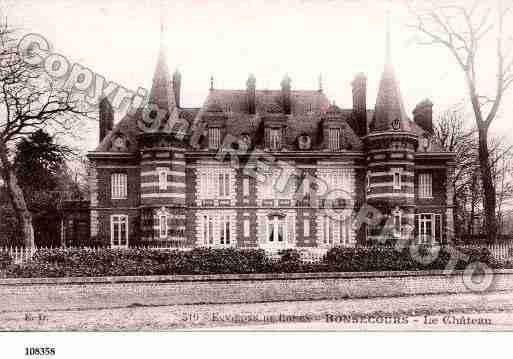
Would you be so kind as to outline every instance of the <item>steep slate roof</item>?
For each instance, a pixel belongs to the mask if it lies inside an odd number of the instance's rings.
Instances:
[[[223,115],[227,116],[226,127],[227,133],[237,137],[244,133],[248,134],[256,145],[263,144],[263,119],[268,113],[277,114],[282,107],[282,90],[257,90],[255,95],[256,109],[256,115],[249,114],[247,102],[247,90],[220,90],[216,89],[211,90],[203,108],[208,110],[212,106],[219,106],[224,110]],[[285,148],[289,150],[297,149],[295,144],[298,137],[303,134],[308,134],[312,141],[312,150],[319,149],[322,139],[321,122],[330,106],[328,99],[322,91],[314,90],[292,90],[291,95],[291,115],[282,115],[286,117]],[[343,134],[342,143],[345,149],[358,150],[363,149],[363,143],[346,121],[352,116],[352,110],[339,110],[339,119],[342,124]],[[206,139],[203,140],[202,147],[206,146]]]
[[[162,40],[148,102],[155,104],[161,109],[167,110],[170,116],[186,120],[193,127],[206,120],[202,113],[209,112],[209,118],[215,119],[215,113],[226,118],[226,129],[228,134],[237,137],[244,133],[249,134],[255,145],[261,145],[263,141],[263,119],[267,115],[283,112],[283,90],[255,90],[255,114],[249,114],[248,93],[246,89],[237,90],[211,89],[207,98],[201,108],[177,108],[175,101],[175,94],[165,55],[165,47]],[[296,139],[303,134],[309,135],[312,142],[312,150],[320,149],[322,142],[322,121],[326,118],[340,122],[342,130],[341,146],[344,150],[363,150],[363,143],[353,129],[357,120],[352,109],[342,109],[330,104],[322,90],[290,90],[291,115],[282,114],[286,125],[284,133],[285,149],[296,150]],[[367,110],[367,125],[369,132],[392,130],[392,121],[399,119],[401,130],[410,131],[421,137],[427,134],[419,125],[409,119],[405,110],[399,86],[390,63],[390,57],[387,53],[387,58],[376,101],[375,110]],[[94,152],[111,152],[112,140],[116,135],[122,134],[128,142],[128,152],[138,153],[137,138],[141,131],[137,123],[142,115],[140,110],[136,114],[126,114],[105,137]],[[436,152],[443,151],[438,144],[433,143],[429,151]],[[203,147],[206,148],[206,137],[199,140]],[[250,76],[249,82],[254,83],[254,76]]]
[[[391,65],[387,64],[384,71],[380,83],[375,108],[374,118],[370,126],[370,131],[385,131],[393,129],[392,123],[396,120],[399,120],[401,130],[406,131],[411,131],[410,121],[406,113],[400,89],[395,77],[393,69]]]
[[[111,145],[114,137],[120,134],[124,135],[128,142],[128,152],[133,153],[138,153],[137,138],[142,132],[138,125],[138,120],[141,120],[142,116],[141,112],[139,111],[133,115],[127,114],[119,121],[115,124],[113,129],[103,140],[93,152],[107,152],[111,151]],[[190,123],[193,123],[200,109],[198,108],[182,108],[177,110],[178,112],[178,117],[185,120]]]
[[[310,112],[324,112],[329,106],[329,101],[323,92],[316,90],[291,90],[291,109],[292,115],[299,115],[306,114]],[[214,89],[210,91],[205,104],[207,107],[213,103],[219,104],[225,112],[248,113],[247,94],[246,89],[238,90]],[[265,113],[269,105],[282,103],[282,94],[281,90],[255,90],[256,113]]]

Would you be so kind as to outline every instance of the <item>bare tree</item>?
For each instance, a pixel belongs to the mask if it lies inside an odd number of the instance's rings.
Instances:
[[[473,203],[475,199],[471,195],[476,172],[477,152],[477,135],[475,130],[468,128],[465,124],[465,115],[460,104],[441,112],[435,123],[434,130],[434,136],[445,151],[454,152],[456,156],[455,159],[455,171],[452,177],[453,197],[453,201],[455,208],[454,215],[455,231],[460,235],[468,231],[469,218],[468,217],[467,205]]]
[[[511,47],[507,47],[504,29],[507,17],[511,12],[511,1],[505,7],[502,0],[475,0],[471,1],[463,0],[455,1],[436,1],[408,2],[408,7],[416,22],[412,26],[421,36],[420,43],[426,45],[435,45],[442,46],[448,50],[464,74],[478,132],[479,144],[478,148],[481,178],[483,190],[483,206],[485,210],[485,219],[488,241],[494,242],[497,238],[497,223],[495,215],[496,205],[496,192],[493,181],[488,144],[488,133],[491,124],[497,116],[500,107],[505,93],[511,86],[513,82],[513,57],[511,53]],[[487,96],[477,73],[483,77],[488,77],[495,72],[496,80],[493,91]],[[480,67],[480,57],[482,55],[493,55],[496,60],[495,68]],[[496,41],[493,51],[485,47],[488,37],[496,29]]]
[[[3,181],[23,234],[25,247],[34,248],[34,234],[31,213],[27,206],[22,189],[19,184],[16,175],[13,160],[13,147],[16,142],[39,128],[47,126],[58,126],[69,131],[83,113],[78,108],[78,104],[70,90],[56,85],[41,67],[28,64],[18,50],[17,43],[14,33],[4,21],[0,28],[0,170]]]

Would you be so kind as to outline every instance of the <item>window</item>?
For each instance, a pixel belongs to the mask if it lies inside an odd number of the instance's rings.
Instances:
[[[111,189],[112,199],[126,199],[127,197],[127,175],[123,173],[115,173],[111,175]]]
[[[273,168],[266,172],[259,173],[259,177],[257,181],[257,199],[293,199],[296,192],[297,179],[294,175],[290,168],[285,167],[282,171],[278,168]]]
[[[212,149],[217,149],[220,147],[221,141],[221,129],[216,127],[212,127],[214,128],[209,128],[209,133],[208,137],[209,143],[209,148]]]
[[[249,196],[250,194],[249,182],[249,178],[243,178],[243,196]]]
[[[243,229],[244,237],[249,237],[250,235],[250,220],[248,219],[244,219],[243,224]]]
[[[168,182],[167,176],[168,172],[167,169],[163,168],[159,168],[158,170],[159,188],[161,190],[167,190]]]
[[[228,216],[221,216],[221,221],[220,226],[221,224],[220,233],[220,237],[219,244],[224,245],[229,245],[230,243],[230,217]]]
[[[267,217],[267,234],[268,242],[274,244],[280,244],[286,242],[286,216],[273,216],[271,217]]]
[[[168,216],[166,215],[160,215],[159,218],[159,236],[162,240],[162,238],[166,238],[168,234]]]
[[[233,214],[220,214],[222,215],[211,213],[213,214],[205,214],[201,216],[201,226],[202,230],[203,244],[207,246],[229,246],[233,243],[232,223],[234,220]]]
[[[336,128],[337,129],[329,129],[329,147],[330,149],[335,151],[340,149],[340,129]]]
[[[218,180],[217,184],[219,189],[218,193],[220,197],[228,197],[230,194],[230,178],[229,173],[225,172],[223,174],[222,172],[218,174]]]
[[[111,215],[111,247],[128,247],[128,215]]]
[[[308,178],[306,177],[305,177],[302,182],[302,186],[303,196],[308,198],[308,197],[310,194],[310,183]]]
[[[395,238],[401,238],[402,224],[402,217],[401,212],[400,210],[396,210],[392,212],[393,228],[392,236]]]
[[[303,228],[303,233],[304,237],[309,237],[310,235],[310,219],[304,219]]]
[[[419,216],[418,223],[419,243],[422,244],[428,244],[432,243],[433,235],[433,215],[431,214],[422,214]]]
[[[442,218],[440,214],[421,213],[416,215],[416,219],[415,228],[417,236],[417,242],[420,244],[432,245],[437,243],[442,243]]]
[[[269,129],[269,146],[271,150],[279,150],[281,147],[281,129],[276,129],[273,128]]]
[[[424,173],[419,175],[419,197],[422,198],[431,198],[432,196],[432,175],[429,173]]]
[[[393,175],[393,189],[400,190],[401,188],[401,169],[399,169],[395,168],[397,169],[392,169]]]
[[[200,191],[199,196],[200,199],[214,199],[212,198],[220,199],[218,198],[225,199],[230,197],[232,188],[231,181],[231,170],[227,168],[214,168],[211,167],[207,168],[202,168],[199,172]]]
[[[324,245],[329,246],[338,245],[336,244],[348,245],[351,239],[351,222],[349,217],[347,217],[343,214],[339,214],[333,218],[329,215],[325,215],[321,217],[322,235],[322,241]]]
[[[371,192],[371,176],[370,172],[367,172],[366,177],[366,192],[369,193]]]

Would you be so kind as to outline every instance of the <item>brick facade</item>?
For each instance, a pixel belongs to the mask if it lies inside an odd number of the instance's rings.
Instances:
[[[97,150],[88,153],[93,165],[90,175],[91,191],[91,236],[104,245],[143,245],[186,248],[201,246],[251,248],[263,248],[271,251],[288,248],[328,248],[337,245],[352,246],[381,238],[418,237],[424,240],[431,235],[437,241],[447,240],[452,234],[452,195],[448,183],[454,154],[445,152],[433,139],[431,105],[424,100],[422,111],[415,111],[412,121],[406,114],[391,65],[387,63],[379,88],[375,109],[366,111],[366,78],[360,73],[353,83],[353,109],[342,109],[330,104],[322,90],[294,90],[289,77],[283,80],[281,90],[258,90],[253,74],[248,80],[246,89],[236,90],[211,89],[202,108],[183,108],[179,106],[181,75],[177,72],[170,78],[164,54],[160,52],[149,101],[167,112],[165,119],[150,131],[145,131],[140,112],[125,117],[112,128],[110,106],[104,105],[100,115],[100,127],[111,130],[103,135]],[[370,206],[381,212],[380,220],[374,223],[362,223],[355,220],[355,215]],[[175,122],[183,124],[190,129],[183,138],[164,129]],[[126,193],[122,199],[113,199],[113,186]],[[409,224],[413,229],[413,234],[406,230]]]

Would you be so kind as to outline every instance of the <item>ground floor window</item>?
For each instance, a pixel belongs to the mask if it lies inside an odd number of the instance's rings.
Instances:
[[[280,216],[276,215],[277,216],[267,216],[267,234],[268,242],[272,244],[284,243],[286,242],[286,231],[287,229],[286,218],[284,215]]]
[[[203,245],[208,246],[232,246],[234,243],[235,235],[234,231],[235,217],[233,213],[226,214],[212,213],[203,213],[200,217],[200,225]]]
[[[343,213],[331,213],[329,214],[323,214],[321,217],[321,234],[322,244],[325,246],[349,245],[352,239],[351,232],[352,231],[351,224],[351,217]]]
[[[425,213],[421,213],[416,215],[415,222],[415,228],[417,243],[430,245],[442,242],[442,220],[440,214]]]
[[[257,212],[257,237],[259,247],[271,250],[278,250],[295,247],[296,237],[295,227],[296,225],[296,213],[293,211],[284,211],[266,210]]]
[[[111,247],[128,247],[128,215],[111,215]]]

